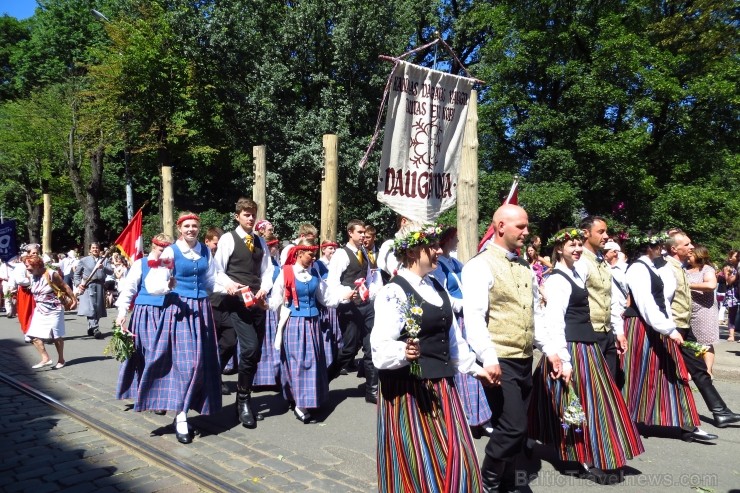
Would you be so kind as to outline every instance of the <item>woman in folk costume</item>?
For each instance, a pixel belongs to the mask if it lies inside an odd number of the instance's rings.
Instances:
[[[673,298],[673,292],[667,293],[656,264],[663,265],[662,248],[669,235],[660,233],[641,236],[630,241],[637,246],[640,257],[629,266],[626,277],[632,304],[625,311],[625,332],[629,350],[623,358],[625,381],[622,391],[633,421],[647,425],[678,427],[682,430],[681,439],[688,441],[708,441],[716,439],[717,435],[707,433],[697,427],[700,421],[691,389],[688,383],[688,371],[679,348],[684,341],[673,320],[670,305],[666,300]],[[672,287],[675,291],[675,281]]]
[[[138,396],[139,410],[164,410],[177,412],[175,420],[176,438],[181,443],[191,443],[193,436],[187,422],[187,412],[193,410],[204,415],[217,413],[221,408],[220,367],[216,337],[208,295],[213,289],[218,269],[206,245],[198,241],[200,218],[193,213],[183,212],[177,221],[180,238],[173,244],[164,249],[159,259],[159,266],[144,279],[144,286],[149,294],[166,296],[161,317],[152,337],[157,343],[139,382]]]
[[[281,363],[279,350],[275,348],[273,342],[275,339],[278,321],[278,311],[271,309],[266,310],[265,332],[265,336],[263,340],[261,356],[255,376],[253,385],[258,386],[268,386],[273,387],[280,384],[280,371]],[[271,233],[267,233],[263,236],[270,251],[270,258],[274,267],[273,274],[273,285],[280,272],[280,266],[275,252],[279,253],[279,239]],[[263,229],[261,231],[272,229],[272,225],[264,219],[255,223]]]
[[[543,285],[547,303],[544,313],[544,355],[533,377],[534,387],[529,409],[529,436],[544,443],[554,445],[558,450],[561,460],[579,462],[587,471],[593,467],[604,470],[623,468],[626,462],[644,451],[637,429],[631,419],[626,405],[601,352],[591,323],[585,277],[577,272],[575,264],[583,252],[581,229],[569,228],[560,231],[552,238],[554,269]],[[564,364],[561,378],[554,379],[548,374],[547,357],[556,353]]]
[[[120,366],[117,384],[116,399],[134,399],[134,411],[153,409],[159,410],[146,401],[151,398],[158,398],[158,396],[151,396],[145,392],[139,393],[140,381],[145,373],[151,372],[150,366],[156,362],[152,357],[157,355],[157,337],[160,333],[161,319],[165,303],[165,295],[154,295],[148,292],[144,280],[161,265],[160,257],[165,248],[169,247],[173,241],[169,235],[161,233],[153,238],[148,256],[134,262],[126,277],[119,285],[119,295],[116,301],[118,312],[116,323],[125,331],[131,332],[134,336],[135,352]],[[133,302],[133,312],[127,329],[125,325],[127,312]]]
[[[380,290],[375,300],[376,319],[371,335],[372,359],[379,372],[377,445],[378,489],[384,492],[480,492],[482,487],[479,466],[473,441],[453,379],[457,370],[484,378],[487,374],[476,363],[455,322],[451,299],[441,284],[428,274],[435,270],[441,250],[438,241],[441,229],[437,226],[408,223],[395,235],[394,252],[401,265],[395,277]]]
[[[463,295],[461,277],[463,264],[450,254],[456,249],[458,244],[457,227],[447,227],[440,236],[440,246],[443,252],[438,258],[438,265],[433,275],[447,290],[453,303],[453,307],[463,338],[466,336],[462,308],[462,301]],[[479,438],[483,435],[488,435],[493,431],[489,421],[492,415],[481,383],[472,376],[461,373],[455,373],[455,386],[462,402],[466,417],[472,433],[475,438]]]
[[[274,284],[270,300],[270,308],[276,310],[283,306],[291,311],[282,333],[277,335],[282,339],[281,354],[281,377],[284,397],[292,406],[295,417],[305,424],[312,423],[311,410],[319,408],[328,396],[329,385],[326,362],[322,338],[319,305],[325,303],[326,283],[312,272],[312,264],[316,256],[317,247],[313,244],[313,240],[302,238],[289,252],[286,261]]]
[[[319,308],[321,313],[322,329],[327,366],[331,364],[338,352],[341,341],[341,331],[337,315],[336,307],[328,307],[322,304]],[[324,281],[328,275],[328,266],[332,256],[338,247],[337,242],[325,241],[320,244],[321,257],[314,264],[314,268]]]
[[[20,260],[16,265],[11,274],[12,287],[16,289],[16,314],[18,318],[22,332],[26,334],[29,328],[35,308],[35,300],[30,290],[28,281],[27,270],[24,259],[29,256],[40,256],[40,244],[29,244],[21,247],[24,251],[21,255]],[[31,341],[30,337],[25,337],[26,343]]]
[[[32,341],[41,357],[41,361],[32,367],[36,369],[51,366],[53,362],[45,349],[45,341],[51,340],[55,345],[58,355],[58,363],[52,367],[59,370],[65,366],[64,351],[64,338],[65,333],[64,314],[64,309],[56,293],[61,292],[66,293],[73,301],[71,308],[75,308],[76,302],[71,289],[64,282],[58,272],[52,269],[47,269],[42,258],[37,255],[28,255],[23,259],[27,270],[28,288],[35,302],[34,311],[26,334]]]

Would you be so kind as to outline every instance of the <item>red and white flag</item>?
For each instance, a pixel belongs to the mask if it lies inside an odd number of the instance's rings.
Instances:
[[[115,241],[114,244],[125,257],[131,262],[143,257],[142,221],[142,209],[139,209],[120,235]]]
[[[508,195],[504,201],[502,205],[510,204],[514,205],[518,205],[518,186],[519,178],[517,174],[514,179]],[[494,225],[492,221],[479,244],[478,249],[479,253],[485,247],[486,243],[490,240],[494,233]]]

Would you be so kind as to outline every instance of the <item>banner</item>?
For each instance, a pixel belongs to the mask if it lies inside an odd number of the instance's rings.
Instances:
[[[15,220],[7,220],[0,224],[0,258],[6,262],[19,254],[16,239],[17,232],[16,231],[17,226]]]
[[[114,244],[127,259],[131,262],[143,257],[142,222],[142,209],[139,209],[130,222],[116,240]]]
[[[399,61],[391,77],[383,147],[377,187],[377,200],[405,217],[422,222],[434,221],[443,212],[455,204],[458,172],[469,99],[473,80]]]

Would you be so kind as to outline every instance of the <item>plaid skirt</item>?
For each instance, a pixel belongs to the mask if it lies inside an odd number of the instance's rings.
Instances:
[[[699,417],[691,389],[688,383],[688,372],[679,347],[673,340],[656,332],[637,317],[630,317],[625,320],[625,332],[629,350],[622,360],[625,377],[625,382],[622,392],[633,422],[649,425],[672,426],[691,428],[699,425]]]
[[[393,371],[380,373],[377,431],[377,455],[378,491],[384,492],[453,493],[477,493],[482,491],[480,471],[475,448],[469,428],[466,423],[461,403],[451,379],[438,379],[394,378]]]
[[[298,407],[312,409],[319,408],[328,396],[329,385],[320,320],[319,316],[313,317],[297,317],[291,316],[285,326],[281,354],[281,369],[280,374],[282,383],[283,395],[287,401],[292,402]]]
[[[177,412],[193,410],[201,414],[213,414],[221,410],[220,371],[219,358],[210,302],[208,298],[196,299],[169,296],[164,308],[153,310],[146,315],[144,308],[135,318],[134,330],[142,350],[143,363],[139,361],[140,371],[135,395],[129,390],[128,395],[134,398],[134,411],[163,410]],[[122,396],[127,394],[124,379],[120,391]],[[156,316],[156,310],[161,310],[160,316]]]
[[[454,383],[463,407],[467,421],[470,426],[479,426],[489,421],[492,415],[491,411],[482,386],[479,380],[470,375],[457,372],[454,378]],[[458,314],[457,319],[464,339],[466,336],[464,322],[464,317]]]
[[[631,418],[625,402],[610,373],[598,345],[575,342],[568,342],[568,350],[571,355],[573,369],[570,384],[581,403],[586,420],[579,425],[565,425],[562,420],[563,412],[569,404],[568,398],[569,390],[562,379],[551,379],[547,366],[547,358],[543,356],[534,373],[532,398],[529,409],[528,430],[529,437],[557,447],[561,460],[588,463],[601,469],[617,469],[623,467],[627,460],[641,454],[644,450],[639,434]]]
[[[137,399],[139,384],[145,368],[147,355],[154,353],[154,345],[157,340],[153,337],[160,322],[163,311],[162,307],[142,305],[134,305],[133,313],[129,322],[129,330],[134,336],[134,343],[135,351],[129,358],[120,365],[116,391],[116,399]]]
[[[268,310],[265,315],[265,336],[263,340],[260,360],[258,364],[253,384],[255,386],[275,386],[280,384],[280,352],[274,348],[274,344],[278,318],[277,312],[273,310]],[[238,368],[238,352],[236,367]]]
[[[336,308],[331,308],[320,306],[320,315],[322,336],[327,366],[331,365],[338,353],[341,341],[341,331],[339,325]]]

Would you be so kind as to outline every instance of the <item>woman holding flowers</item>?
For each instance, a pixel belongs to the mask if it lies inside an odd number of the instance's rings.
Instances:
[[[441,250],[438,241],[441,228],[410,223],[397,232],[393,249],[401,267],[392,281],[381,289],[375,300],[376,319],[370,338],[373,363],[378,368],[380,386],[378,403],[377,452],[378,482],[379,491],[416,492],[480,492],[482,486],[477,456],[459,397],[453,383],[455,372],[460,371],[487,379],[487,374],[476,363],[455,322],[452,301],[441,284],[428,274],[435,270]]]
[[[576,270],[575,263],[583,252],[581,229],[569,228],[560,231],[552,238],[554,269],[544,285],[547,302],[544,312],[545,342],[542,349],[545,354],[534,374],[534,388],[529,410],[529,437],[557,446],[561,460],[576,461],[586,468],[615,469],[623,467],[627,461],[644,451],[637,429],[632,421],[622,396],[613,379],[599,346],[591,323],[585,277]],[[547,356],[557,354],[563,363],[562,377],[554,381],[548,373]]]
[[[134,352],[120,366],[116,392],[116,399],[134,399],[134,411],[161,410],[152,406],[150,402],[154,397],[145,391],[139,392],[140,383],[143,376],[152,372],[152,365],[156,365],[156,356],[157,335],[165,301],[165,295],[153,295],[147,291],[144,280],[160,266],[160,257],[165,248],[171,245],[173,241],[169,235],[161,233],[153,238],[148,256],[134,262],[126,277],[119,285],[119,295],[116,301],[118,312],[116,323],[125,332],[129,332],[134,335]],[[133,312],[127,330],[125,324],[127,311],[131,305],[133,299]],[[113,338],[117,337],[114,330]]]
[[[271,310],[279,310],[283,303],[291,312],[282,334],[278,334],[282,341],[280,352],[281,368],[280,372],[284,397],[290,404],[296,419],[305,424],[314,422],[310,410],[319,408],[328,396],[329,388],[325,350],[323,342],[319,304],[325,303],[326,283],[311,269],[318,249],[311,239],[301,238],[289,252],[286,261],[274,284],[269,304]]]
[[[191,212],[182,212],[176,222],[180,237],[175,243],[165,248],[160,257],[155,272],[150,272],[144,280],[144,285],[148,293],[155,295],[166,295],[161,315],[153,335],[156,345],[151,356],[151,364],[146,367],[139,383],[139,401],[145,402],[148,409],[175,411],[175,421],[176,436],[179,443],[192,443],[192,432],[187,423],[187,413],[191,409],[205,415],[218,412],[221,408],[220,366],[211,306],[208,296],[213,290],[217,268],[206,245],[198,241],[200,218]]]
[[[628,268],[626,277],[632,304],[624,311],[625,329],[629,349],[623,361],[625,381],[622,391],[633,421],[647,425],[678,427],[682,430],[682,439],[689,441],[707,441],[716,439],[717,435],[707,433],[698,428],[699,417],[688,380],[688,371],[679,347],[684,341],[671,315],[671,307],[665,301],[673,296],[673,291],[667,293],[656,264],[664,265],[665,261],[662,256],[662,248],[669,236],[664,233],[640,236],[630,240],[637,248],[639,256]],[[675,289],[675,284],[668,289]]]

